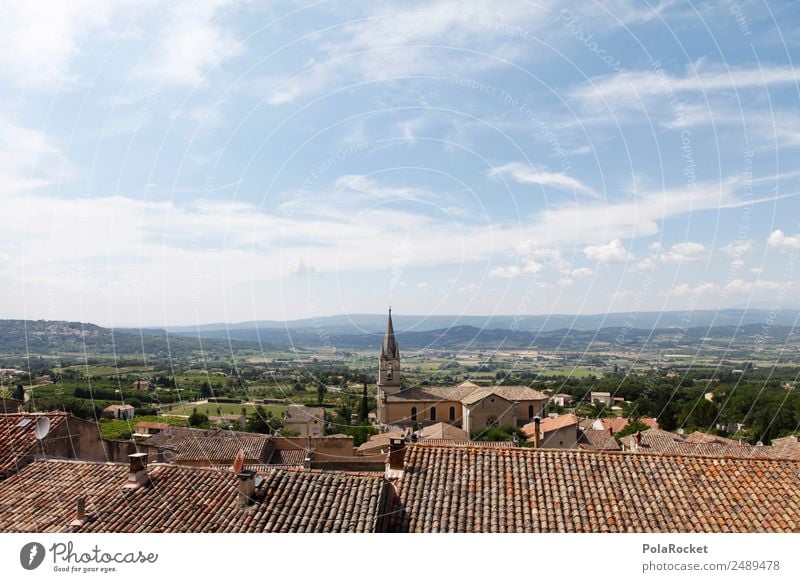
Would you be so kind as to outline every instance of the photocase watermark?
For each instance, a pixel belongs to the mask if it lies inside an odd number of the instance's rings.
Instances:
[[[96,544],[88,550],[77,549],[73,542],[57,542],[53,544],[46,550],[43,544],[36,542],[29,542],[20,549],[20,565],[27,570],[33,570],[41,566],[49,554],[54,572],[89,573],[109,573],[117,571],[117,565],[148,564],[153,564],[157,562],[160,554],[141,550],[127,551],[107,551]]]
[[[46,554],[44,546],[37,542],[30,542],[23,546],[20,552],[20,562],[22,567],[27,570],[33,570],[39,567],[42,563]]]

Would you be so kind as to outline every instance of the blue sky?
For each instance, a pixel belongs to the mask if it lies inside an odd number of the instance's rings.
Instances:
[[[382,312],[390,302],[401,313],[528,314],[797,305],[796,259],[800,248],[800,74],[797,69],[800,14],[790,2],[468,2],[253,2],[226,0],[85,2],[10,2],[0,25],[0,273],[3,283],[0,317],[84,320],[109,325],[153,325],[311,317],[328,314]]]

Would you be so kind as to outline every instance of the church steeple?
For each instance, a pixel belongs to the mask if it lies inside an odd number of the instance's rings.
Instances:
[[[386,332],[382,343],[381,352],[381,359],[399,359],[399,348],[396,341],[394,333],[390,306]]]
[[[382,404],[381,400],[387,395],[396,393],[401,390],[400,365],[400,356],[399,347],[396,340],[394,332],[390,307],[386,330],[381,346],[381,350],[379,360],[378,384],[379,407],[379,413],[381,412]]]

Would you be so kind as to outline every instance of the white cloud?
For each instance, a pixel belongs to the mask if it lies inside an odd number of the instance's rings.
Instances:
[[[750,252],[754,249],[754,241],[750,240],[736,240],[721,248],[722,252],[731,257],[739,257]]]
[[[522,269],[517,266],[510,266],[506,267],[499,267],[492,269],[489,273],[489,277],[494,278],[502,278],[511,279],[519,277],[522,273]]]
[[[425,293],[429,293],[432,289],[432,285],[428,282],[421,282],[417,284],[417,288],[420,292]]]
[[[800,81],[800,71],[790,66],[762,67],[755,68],[709,67],[700,67],[696,62],[695,70],[683,76],[672,75],[662,71],[649,70],[643,71],[629,71],[625,74],[619,74],[595,78],[573,91],[572,96],[588,104],[596,104],[603,100],[613,106],[637,103],[642,99],[655,96],[665,96],[668,92],[681,93],[689,92],[702,93],[750,89],[775,85],[793,84]]]
[[[592,276],[593,272],[590,268],[583,267],[574,269],[570,272],[570,277],[575,278],[584,278]]]
[[[112,4],[103,0],[77,0],[66,2],[58,1],[6,0],[3,4],[3,16],[0,20],[0,75],[13,83],[33,89],[58,85],[69,80],[70,61],[78,50],[79,43],[89,32],[106,26]]]
[[[463,293],[473,293],[477,291],[478,289],[478,285],[474,284],[469,284],[458,288],[458,292]]]
[[[619,239],[615,239],[604,245],[586,246],[582,252],[590,259],[602,263],[622,262],[633,259],[633,255],[625,248]]]
[[[580,181],[563,173],[553,172],[549,172],[543,169],[538,169],[522,163],[514,162],[489,169],[489,175],[495,177],[499,176],[508,177],[519,183],[526,184],[533,184],[545,186],[552,186],[562,189],[571,190],[584,193],[597,198],[601,196],[591,188]]]
[[[547,9],[550,0],[539,1],[536,6],[509,0],[480,1],[471,2],[468,11],[458,0],[436,0],[426,2],[404,3],[400,9],[393,9],[381,3],[372,4],[369,10],[344,26],[314,36],[312,40],[315,51],[314,65],[297,74],[274,75],[264,81],[266,103],[273,105],[290,103],[308,95],[331,90],[340,85],[371,80],[389,80],[407,75],[441,75],[451,77],[456,74],[468,74],[501,67],[503,63],[528,54],[526,36],[545,26],[551,26],[552,14]],[[468,51],[440,50],[435,47],[465,47]],[[510,27],[520,34],[509,34]]]
[[[793,250],[800,249],[800,234],[787,236],[782,230],[778,229],[771,233],[767,240],[768,246],[775,248],[788,249]]]
[[[574,284],[575,280],[571,278],[562,278],[557,281],[558,285],[563,286],[569,286]]]
[[[730,281],[725,287],[727,291],[735,293],[747,293],[753,290],[753,284],[750,282],[746,282],[741,279],[736,278]]]
[[[758,289],[774,291],[781,290],[787,287],[787,283],[785,281],[784,283],[768,280],[758,280],[755,285]]]
[[[660,259],[665,262],[688,262],[701,260],[708,255],[708,251],[703,244],[692,242],[684,242],[673,245],[669,251],[660,255]]]

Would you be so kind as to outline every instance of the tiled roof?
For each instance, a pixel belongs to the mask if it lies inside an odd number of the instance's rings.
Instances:
[[[31,454],[42,451],[35,433],[38,419],[44,417],[49,418],[51,432],[67,420],[68,413],[62,412],[48,412],[44,413],[20,413],[0,414],[0,478],[17,471],[27,460]]]
[[[274,450],[269,460],[269,464],[276,465],[293,465],[291,466],[303,465],[306,455],[306,450],[303,448],[292,449]]]
[[[0,483],[0,531],[11,532],[210,532],[368,532],[374,530],[384,483],[380,476],[294,471],[274,468],[265,473],[263,482],[255,493],[255,504],[245,508],[238,505],[238,478],[227,470],[187,467],[178,465],[152,464],[148,467],[149,484],[133,490],[123,489],[128,473],[127,464],[95,463],[68,461],[34,461],[16,475]],[[77,498],[86,498],[86,522],[80,527],[72,527]]]
[[[629,424],[630,420],[629,418],[615,417],[603,418],[598,419],[602,424],[602,428],[606,430],[612,429],[614,434],[624,429]],[[649,427],[658,429],[659,427],[657,420],[653,418],[640,418],[639,421]],[[594,424],[598,424],[596,420]]]
[[[240,435],[200,437],[201,438],[189,437],[165,447],[174,452],[176,461],[222,460],[235,459],[240,450],[243,450],[245,459],[251,459],[264,460],[267,455],[268,448],[270,444],[270,437],[265,435],[250,436]]]
[[[616,439],[605,430],[583,429],[579,435],[578,448],[585,450],[604,451],[619,451],[621,448]]]
[[[387,509],[393,517],[385,524],[389,531],[437,532],[800,532],[800,488],[796,485],[800,462],[757,459],[729,459],[660,455],[586,452],[575,450],[529,449],[520,448],[494,450],[485,448],[409,446],[405,455],[406,471],[395,483],[397,495]]]
[[[429,387],[406,389],[386,396],[387,402],[404,402],[417,401],[434,402],[449,401],[470,404],[476,402],[490,394],[495,394],[510,401],[545,400],[549,398],[544,394],[525,386],[500,386],[482,387],[470,382],[466,382],[459,385],[450,387]]]
[[[709,443],[736,445],[742,444],[739,441],[723,437],[702,432],[703,431],[695,431],[684,438],[686,442],[702,444]]]
[[[276,469],[264,475],[265,482],[260,488],[264,500],[256,506],[250,522],[230,531],[251,532],[297,533],[328,532],[370,532],[375,531],[382,504],[385,482],[382,475],[311,471],[299,471]]]
[[[491,448],[498,449],[513,448],[517,446],[512,441],[456,441],[448,439],[428,439],[415,444],[425,446],[438,446],[445,445],[453,447]]]
[[[658,429],[651,429],[641,432],[641,445],[636,446],[635,435],[624,436],[620,441],[624,449],[634,452],[640,452],[664,454],[695,455],[721,457],[760,458],[788,458],[780,449],[768,446],[754,446],[747,444],[737,444],[733,445],[712,442],[698,443],[689,442],[679,435]]]
[[[323,421],[325,412],[323,408],[319,407],[289,407],[285,413],[285,422],[307,422],[311,420],[318,420]]]
[[[427,426],[417,431],[418,438],[426,440],[429,439],[448,439],[456,441],[470,441],[469,434],[462,429],[447,423],[441,422]]]
[[[796,435],[789,436],[772,440],[772,447],[781,453],[781,455],[787,458],[800,459],[800,441]]]

